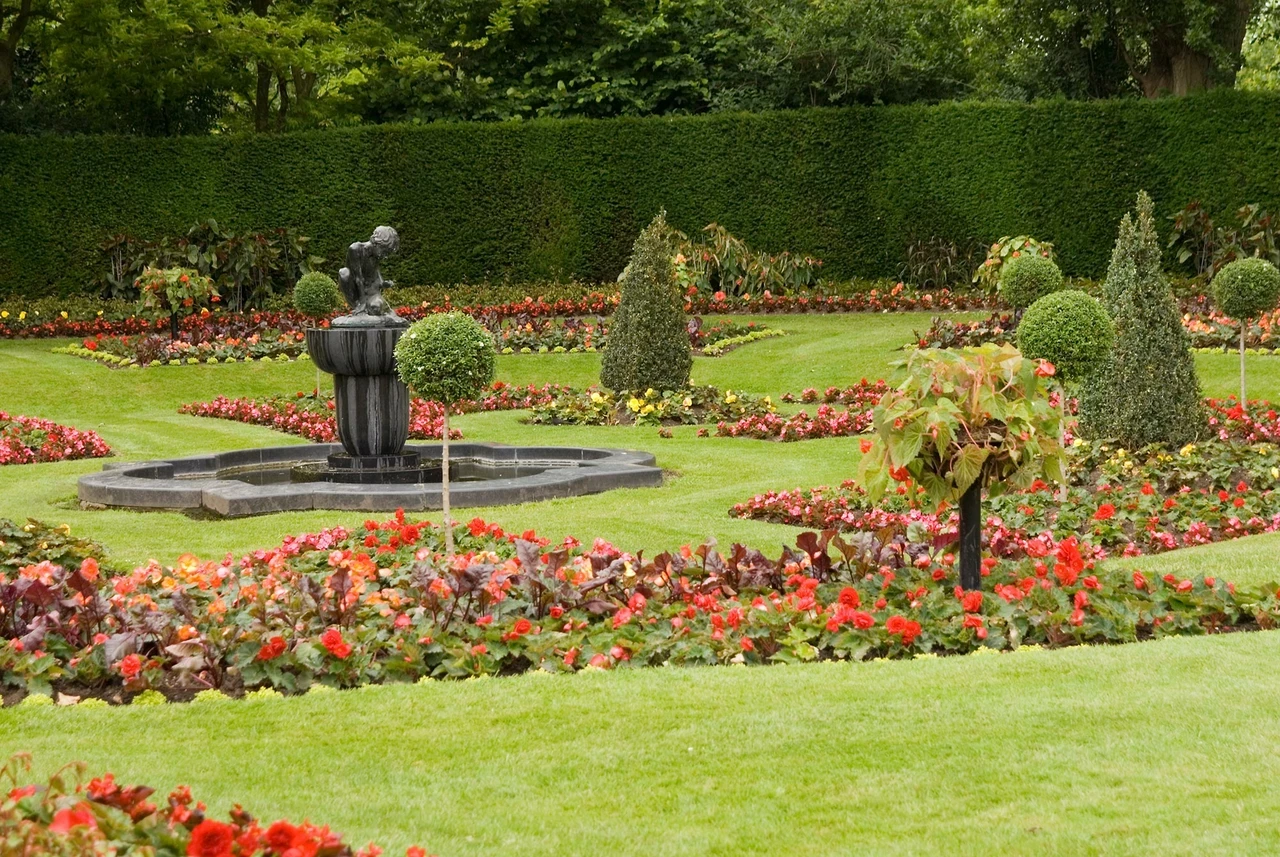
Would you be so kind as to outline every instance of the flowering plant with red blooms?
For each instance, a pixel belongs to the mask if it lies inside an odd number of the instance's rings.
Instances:
[[[153,334],[131,335],[105,335],[100,333],[79,343],[53,349],[54,353],[65,353],[90,359],[112,368],[240,362],[259,360],[293,360],[306,353],[304,320],[281,314],[278,327],[271,327],[256,314],[213,315],[204,310],[214,320],[205,325],[184,324],[177,339]]]
[[[781,398],[783,402],[820,403],[816,415],[811,418],[806,410],[786,417],[773,413],[745,417],[733,423],[721,422],[716,425],[716,435],[723,437],[745,437],[776,440],[783,442],[863,434],[872,427],[872,411],[889,388],[884,380],[870,382],[864,378],[857,384],[845,388],[829,387],[820,394],[815,388],[807,388],[799,394],[786,393]],[[832,408],[836,404],[846,405],[845,409]]]
[[[184,404],[179,409],[179,413],[262,425],[322,443],[337,442],[337,427],[333,397],[300,392],[291,396],[280,395],[256,399],[251,398],[229,399],[221,395],[210,401]],[[555,396],[569,393],[571,388],[554,384],[520,387],[498,381],[482,399],[455,402],[449,410],[454,414],[475,412],[529,409],[550,402]],[[443,410],[440,404],[415,397],[410,400],[410,437],[416,439],[439,439],[443,431]],[[462,432],[451,428],[450,438],[462,438]]]
[[[110,772],[85,782],[87,766],[80,762],[63,767],[42,784],[23,782],[31,770],[31,756],[17,753],[0,768],[0,852],[9,855],[41,855],[47,857],[107,857],[130,854],[184,855],[191,857],[371,857],[384,853],[373,843],[357,851],[327,827],[305,822],[295,825],[283,819],[264,825],[236,805],[225,822],[210,817],[204,803],[196,801],[186,785],[174,789],[163,802],[151,799],[156,790],[143,786],[120,786]],[[410,846],[405,857],[427,857],[420,846]]]
[[[983,538],[989,552],[1004,559],[1028,555],[1041,538],[1059,539],[1072,535],[1087,539],[1099,555],[1135,556],[1280,530],[1280,450],[1272,444],[1214,440],[1173,450],[1157,447],[1131,452],[1103,442],[1076,441],[1068,453],[1068,489],[1064,499],[1056,486],[1037,480],[1025,489],[990,499]],[[900,484],[891,495],[874,504],[852,480],[834,490],[826,487],[761,494],[732,508],[731,515],[801,526],[872,532],[889,527],[938,544],[948,544],[956,538],[957,517],[949,506],[938,510],[926,503],[918,488]],[[1222,433],[1266,436],[1272,424],[1259,409],[1254,420],[1213,418]]]
[[[19,581],[38,581],[46,594],[0,614],[0,682],[45,692],[88,688],[107,699],[123,698],[149,687],[177,700],[211,687],[233,694],[264,686],[297,693],[317,684],[339,687],[539,670],[557,672],[602,668],[900,657],[923,653],[962,654],[980,647],[1006,649],[1029,643],[1056,646],[1271,627],[1280,620],[1277,586],[1238,589],[1216,578],[1157,578],[1136,587],[1132,568],[1094,568],[1100,549],[1082,540],[1041,535],[1024,543],[1017,559],[987,558],[982,566],[992,593],[978,597],[957,588],[956,560],[948,544],[916,539],[890,528],[846,538],[833,530],[800,534],[795,547],[773,557],[737,544],[724,553],[707,544],[640,558],[603,541],[550,543],[531,532],[515,534],[480,519],[455,527],[456,554],[446,557],[441,528],[398,515],[351,532],[335,529],[286,540],[275,548],[209,562],[185,554],[170,568],[151,563],[124,574],[69,572],[53,565],[19,570]]]
[[[94,431],[80,430],[47,420],[21,415],[12,416],[0,410],[0,465],[74,460],[109,456],[113,454],[109,445]]]

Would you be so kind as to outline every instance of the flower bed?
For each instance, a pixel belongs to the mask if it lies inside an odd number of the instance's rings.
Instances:
[[[1280,423],[1275,412],[1256,408],[1256,417],[1245,417],[1234,401],[1212,402],[1217,439],[1171,451],[1157,446],[1133,454],[1100,442],[1073,441],[1070,459],[1071,480],[1065,501],[1060,498],[1058,486],[1036,481],[1029,490],[988,498],[983,540],[992,554],[1004,558],[1034,556],[1045,541],[1077,536],[1093,544],[1097,556],[1117,555],[1134,556],[1280,530],[1280,448],[1269,442],[1280,435]],[[838,487],[764,493],[733,507],[731,515],[799,526],[876,533],[887,527],[936,544],[949,544],[956,539],[957,516],[953,510],[933,513],[914,500],[917,488],[900,483],[896,492],[873,506],[851,480]]]
[[[230,399],[221,395],[210,401],[184,404],[178,410],[184,414],[230,420],[263,426],[321,443],[337,443],[337,428],[333,397],[298,392],[292,396],[280,395],[260,399],[246,398]],[[452,406],[451,412],[459,414],[480,411],[495,411],[527,409],[549,402],[555,396],[569,393],[571,388],[550,384],[541,386],[513,387],[503,382],[494,382],[490,393],[480,400],[459,402]],[[439,404],[415,397],[410,400],[410,437],[416,439],[440,439],[443,431],[443,409]],[[459,430],[451,429],[450,438],[463,438]]]
[[[201,321],[185,323],[177,341],[166,334],[150,333],[132,336],[98,334],[85,338],[81,343],[53,349],[55,353],[66,353],[98,361],[114,368],[160,365],[211,364],[260,360],[292,360],[306,354],[304,330],[311,322],[295,314],[266,313],[238,314],[206,313],[192,317]]]
[[[398,515],[353,532],[338,528],[284,540],[280,547],[206,562],[185,554],[170,568],[153,563],[113,577],[87,561],[79,568],[40,563],[0,579],[0,683],[14,688],[9,703],[30,692],[125,701],[149,689],[179,700],[211,688],[235,695],[261,686],[299,693],[317,684],[340,687],[540,670],[559,673],[598,668],[879,658],[1139,640],[1162,636],[1274,627],[1280,617],[1275,585],[1249,589],[1211,578],[1148,577],[1132,569],[1095,569],[1086,545],[1042,537],[1026,559],[985,561],[986,592],[959,591],[951,552],[896,532],[862,533],[847,541],[832,532],[803,534],[777,558],[736,544],[723,554],[710,544],[639,558],[604,542],[550,544],[530,531],[518,536],[479,519],[457,528],[458,555],[444,558],[440,528]]]
[[[686,296],[685,311],[691,315],[836,313],[857,312],[966,311],[996,308],[999,304],[997,297],[978,292],[920,291],[899,285],[848,294],[805,293],[785,296],[728,296],[723,294]],[[68,303],[70,310],[27,310],[16,307],[0,310],[0,338],[95,338],[99,336],[136,336],[167,331],[168,319],[134,315],[130,305],[81,300]],[[618,293],[598,291],[579,296],[551,299],[527,297],[522,300],[493,303],[454,303],[448,296],[396,308],[397,313],[410,321],[432,313],[459,310],[480,319],[604,317],[617,308]],[[180,323],[181,330],[198,334],[201,340],[217,339],[219,326],[241,317],[287,332],[290,324],[308,323],[294,311],[258,310],[242,314],[220,309],[183,318]]]
[[[815,388],[806,388],[799,396],[789,393],[783,395],[782,400],[787,403],[802,402],[808,403],[821,402],[813,418],[805,411],[786,417],[773,413],[747,417],[733,423],[721,422],[716,426],[716,435],[723,437],[745,437],[785,442],[854,435],[866,432],[872,426],[872,410],[889,387],[883,379],[872,382],[862,379],[858,384],[845,388],[829,387],[821,395]],[[832,406],[838,404],[847,405],[843,411]]]
[[[11,416],[0,410],[0,465],[63,461],[112,456],[112,450],[96,432],[64,426],[51,421],[22,415]]]
[[[479,319],[490,331],[500,352],[506,354],[595,352],[607,344],[608,329],[604,317],[592,322],[579,318],[566,318],[558,322],[548,316],[521,315],[514,318],[501,318],[495,315]],[[784,335],[784,331],[768,328],[756,322],[741,323],[726,319],[705,326],[701,317],[690,318],[687,326],[691,349],[706,356],[718,356],[737,346],[763,338]]]
[[[691,386],[679,391],[657,391],[615,392],[592,387],[585,391],[564,390],[545,403],[535,405],[527,422],[535,424],[562,425],[627,425],[652,426],[692,425],[765,416],[774,412],[774,405],[768,396],[762,397],[706,386]]]
[[[1011,341],[1017,329],[1013,314],[996,312],[984,319],[973,321],[957,321],[935,316],[925,332],[916,332],[914,341],[903,346],[907,348],[958,348],[975,346],[990,342],[1001,343]],[[1239,347],[1239,323],[1197,302],[1184,303],[1183,326],[1189,335],[1194,349],[1202,352],[1233,351]],[[1253,353],[1271,353],[1280,348],[1280,309],[1248,322],[1245,347]]]
[[[246,857],[256,854],[272,857],[376,857],[384,852],[372,843],[356,853],[340,837],[328,828],[305,822],[295,825],[287,821],[261,822],[236,805],[224,823],[213,817],[185,785],[175,788],[163,802],[153,799],[156,790],[145,786],[121,786],[110,772],[87,781],[84,762],[63,767],[42,784],[27,781],[31,767],[30,754],[16,754],[0,770],[0,779],[13,786],[0,801],[0,838],[6,855],[93,855],[138,854],[184,855],[191,857]],[[423,848],[410,846],[405,857],[427,857]]]

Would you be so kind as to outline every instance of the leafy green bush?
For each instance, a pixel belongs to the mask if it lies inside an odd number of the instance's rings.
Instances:
[[[1079,290],[1062,290],[1047,295],[1034,302],[1026,311],[1017,329],[1017,345],[1026,358],[1050,361],[1055,367],[1057,376],[1065,383],[1074,383],[1086,378],[1104,364],[1114,341],[1114,326],[1098,300]]]
[[[305,315],[315,318],[324,318],[343,306],[344,300],[336,283],[331,277],[319,272],[310,272],[301,277],[295,286],[292,297],[292,303],[297,310]]]
[[[1144,191],[1138,194],[1136,221],[1126,213],[1120,228],[1104,290],[1106,306],[1115,325],[1116,339],[1107,365],[1089,377],[1082,389],[1080,407],[1082,432],[1095,437],[1109,437],[1132,449],[1163,442],[1178,447],[1198,437],[1205,427],[1200,388],[1188,337],[1169,284],[1160,269],[1161,253],[1155,226],[1153,201]]]
[[[1053,254],[1053,243],[1040,241],[1028,235],[1002,237],[988,248],[985,260],[974,273],[971,281],[990,292],[995,290],[999,284],[1006,265],[1014,260],[1027,256],[1039,256],[1050,259]]]
[[[1212,286],[1213,297],[1217,306],[1225,315],[1238,320],[1247,320],[1275,308],[1280,299],[1280,271],[1270,261],[1258,258],[1236,260],[1224,266],[1213,279]]]
[[[1002,265],[999,281],[999,293],[1015,309],[1025,309],[1042,297],[1063,288],[1063,276],[1057,265],[1047,257],[1038,255],[1022,255],[1011,258]]]
[[[654,389],[661,391],[682,389],[688,382],[692,364],[692,357],[683,308],[683,299],[675,279],[673,248],[664,213],[659,213],[636,240],[631,259],[621,277],[621,299],[612,321],[607,345],[603,351],[600,379],[605,387],[617,391]]]

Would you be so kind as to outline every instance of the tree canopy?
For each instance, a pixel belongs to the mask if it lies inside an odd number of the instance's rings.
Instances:
[[[1237,82],[1252,87],[1277,86],[1277,0],[896,0],[453,0],[389,4],[350,0],[0,0],[0,130],[113,132],[158,135],[246,130],[264,132],[390,121],[495,120],[549,116],[602,117],[990,98],[1013,99],[1180,95]]]

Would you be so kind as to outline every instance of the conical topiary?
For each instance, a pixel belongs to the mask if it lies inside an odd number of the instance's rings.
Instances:
[[[675,278],[674,251],[664,213],[659,213],[635,242],[631,258],[621,278],[620,302],[611,322],[602,358],[600,379],[604,386],[615,391],[654,390],[678,390],[688,383],[692,359],[681,294]]]
[[[1081,392],[1081,430],[1087,435],[1112,438],[1131,449],[1159,442],[1179,446],[1197,438],[1205,427],[1200,388],[1188,337],[1183,328],[1173,294],[1161,268],[1161,255],[1151,198],[1144,192],[1138,195],[1137,218],[1122,221],[1104,289],[1105,302],[1115,324],[1116,336],[1109,362],[1087,379]]]

